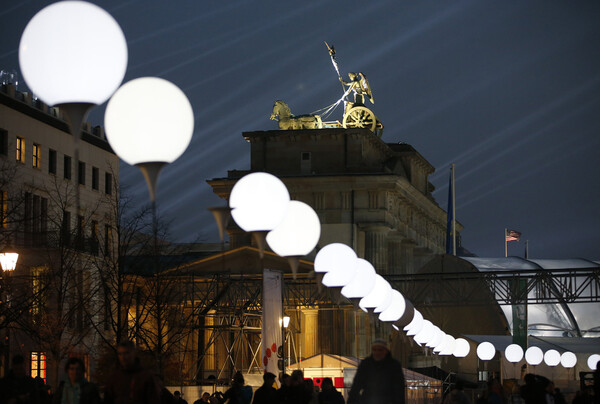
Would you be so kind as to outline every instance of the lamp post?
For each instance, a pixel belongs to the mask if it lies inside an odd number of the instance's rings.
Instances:
[[[284,375],[286,372],[286,351],[287,329],[289,325],[290,320],[290,316],[283,316],[282,321],[282,329],[283,333],[282,344],[282,371]]]

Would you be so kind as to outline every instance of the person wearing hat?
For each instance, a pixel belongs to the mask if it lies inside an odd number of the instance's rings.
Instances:
[[[253,400],[252,404],[277,404],[277,396],[275,387],[273,386],[276,379],[276,375],[270,372],[266,372],[263,376],[264,383],[261,387],[256,390]]]
[[[405,404],[405,382],[402,365],[392,357],[386,341],[382,339],[375,339],[372,344],[372,354],[361,362],[358,368],[349,393],[347,404]]]

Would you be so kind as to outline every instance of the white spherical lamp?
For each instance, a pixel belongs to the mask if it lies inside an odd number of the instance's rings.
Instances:
[[[598,363],[599,361],[600,363],[600,355],[596,354],[593,354],[588,357],[587,364],[590,370],[594,371],[597,369]]]
[[[376,272],[373,266],[368,261],[361,258],[356,258],[355,271],[352,279],[341,289],[341,294],[349,299],[360,299],[369,294],[375,285],[376,276]]]
[[[105,114],[105,127],[107,139],[118,156],[128,164],[137,166],[142,170],[149,187],[151,199],[154,200],[156,182],[161,168],[165,165],[173,162],[185,151],[191,140],[194,128],[194,114],[189,100],[179,88],[167,80],[155,77],[145,77],[130,81],[119,88],[108,103]]]
[[[535,366],[539,365],[543,360],[544,354],[543,356],[543,351],[538,347],[533,346],[528,348],[525,353],[525,358],[526,362],[530,365]]]
[[[380,275],[376,275],[375,285],[369,294],[362,298],[359,303],[359,307],[366,312],[370,311],[372,312],[378,309],[391,302],[391,293],[392,289],[390,284]]]
[[[423,323],[423,327],[419,333],[418,333],[413,337],[415,341],[416,342],[421,345],[425,344],[433,337],[435,332],[434,325],[428,320],[424,320]]]
[[[448,334],[447,333],[444,337],[443,346],[440,352],[439,351],[439,355],[444,356],[454,355],[453,354],[456,348],[456,339],[452,336]]]
[[[319,219],[315,211],[308,205],[299,201],[292,200],[288,203],[288,207],[285,216],[279,225],[267,234],[266,240],[270,248],[277,254],[282,257],[295,256],[303,256],[308,254],[314,249],[318,242],[321,228]]]
[[[455,341],[455,347],[452,354],[454,356],[458,358],[463,358],[467,356],[469,354],[470,350],[470,346],[467,340],[466,340],[462,338],[457,338]]]
[[[399,291],[392,289],[391,296],[391,303],[386,309],[381,312],[379,316],[379,320],[385,322],[394,322],[401,318],[404,313],[406,308],[406,304],[405,300],[403,296]]]
[[[437,341],[435,342],[439,342],[433,347],[433,352],[439,354],[444,348],[444,343],[446,340],[446,336],[449,335],[442,331],[440,334],[441,334],[441,338]]]
[[[561,356],[560,362],[563,367],[568,369],[574,367],[577,363],[577,356],[572,352],[566,351],[568,352],[564,352]]]
[[[524,354],[523,350],[521,346],[517,344],[509,344],[505,350],[505,357],[509,362],[513,363],[517,363],[521,361],[524,355]]]
[[[257,172],[246,175],[236,182],[230,194],[229,205],[232,210],[231,214],[238,226],[247,232],[267,232],[272,230],[278,226],[285,216],[290,199],[289,193],[286,187],[280,179],[269,173]]]
[[[84,103],[97,105],[105,102],[119,86],[126,72],[128,54],[126,40],[120,27],[113,17],[101,8],[93,4],[81,1],[63,1],[49,5],[37,13],[28,23],[22,35],[19,47],[19,60],[23,77],[33,93],[47,104]],[[141,143],[138,148],[144,147]]]
[[[547,366],[553,367],[557,366],[560,362],[561,356],[559,352],[555,350],[551,349],[544,353],[544,359],[543,359]]]
[[[486,341],[481,343],[480,343],[477,348],[477,355],[480,360],[491,360],[494,356],[496,352],[494,345],[491,343]]]
[[[433,336],[426,344],[427,347],[432,348],[435,353],[435,347],[441,344],[445,335],[446,335],[439,327],[434,325],[434,332]]]
[[[423,327],[424,319],[422,315],[419,311],[415,309],[413,317],[411,321],[408,325],[405,326],[403,330],[405,331],[407,336],[414,336],[418,333],[420,332]]]
[[[332,271],[337,271],[352,270],[356,264],[357,256],[354,250],[350,247],[341,243],[331,243],[320,249],[315,258],[314,267],[315,272],[320,273],[326,273]]]

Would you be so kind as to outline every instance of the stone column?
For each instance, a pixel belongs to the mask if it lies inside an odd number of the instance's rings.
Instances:
[[[408,239],[404,239],[401,244],[401,252],[402,256],[401,263],[401,272],[399,273],[406,274],[412,274],[416,272],[419,268],[415,268],[414,259],[414,250],[416,245],[413,240]]]
[[[387,236],[390,230],[388,227],[382,226],[372,226],[365,228],[365,259],[371,263],[379,274],[388,274],[388,263]]]
[[[203,371],[206,377],[211,374],[217,376],[216,349],[216,345],[218,341],[213,335],[216,331],[213,327],[215,324],[215,310],[211,310],[204,318],[204,331],[203,336],[204,358],[202,365]]]
[[[387,243],[388,254],[387,271],[388,274],[396,274],[405,273],[401,270],[403,269],[403,264],[402,260],[404,255],[402,244],[403,239],[400,233],[396,232],[390,232],[388,236]]]
[[[303,321],[302,329],[303,339],[303,351],[302,356],[306,358],[310,357],[318,353],[318,346],[319,348],[318,339],[318,309],[302,309]]]

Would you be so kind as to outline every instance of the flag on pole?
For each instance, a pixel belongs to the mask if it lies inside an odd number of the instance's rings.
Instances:
[[[282,370],[283,361],[280,357],[283,353],[282,322],[283,318],[282,297],[282,273],[274,270],[264,269],[263,274],[263,289],[262,340],[261,349],[263,366],[264,372],[269,372],[277,374]]]
[[[510,230],[506,229],[505,232],[505,239],[507,242],[510,241],[520,241],[521,234],[522,233],[515,230]]]
[[[453,224],[454,218],[453,211],[454,213],[453,204],[453,176],[451,171],[449,179],[449,186],[447,214],[447,224],[446,247],[446,254],[452,255],[454,251],[454,243]]]

